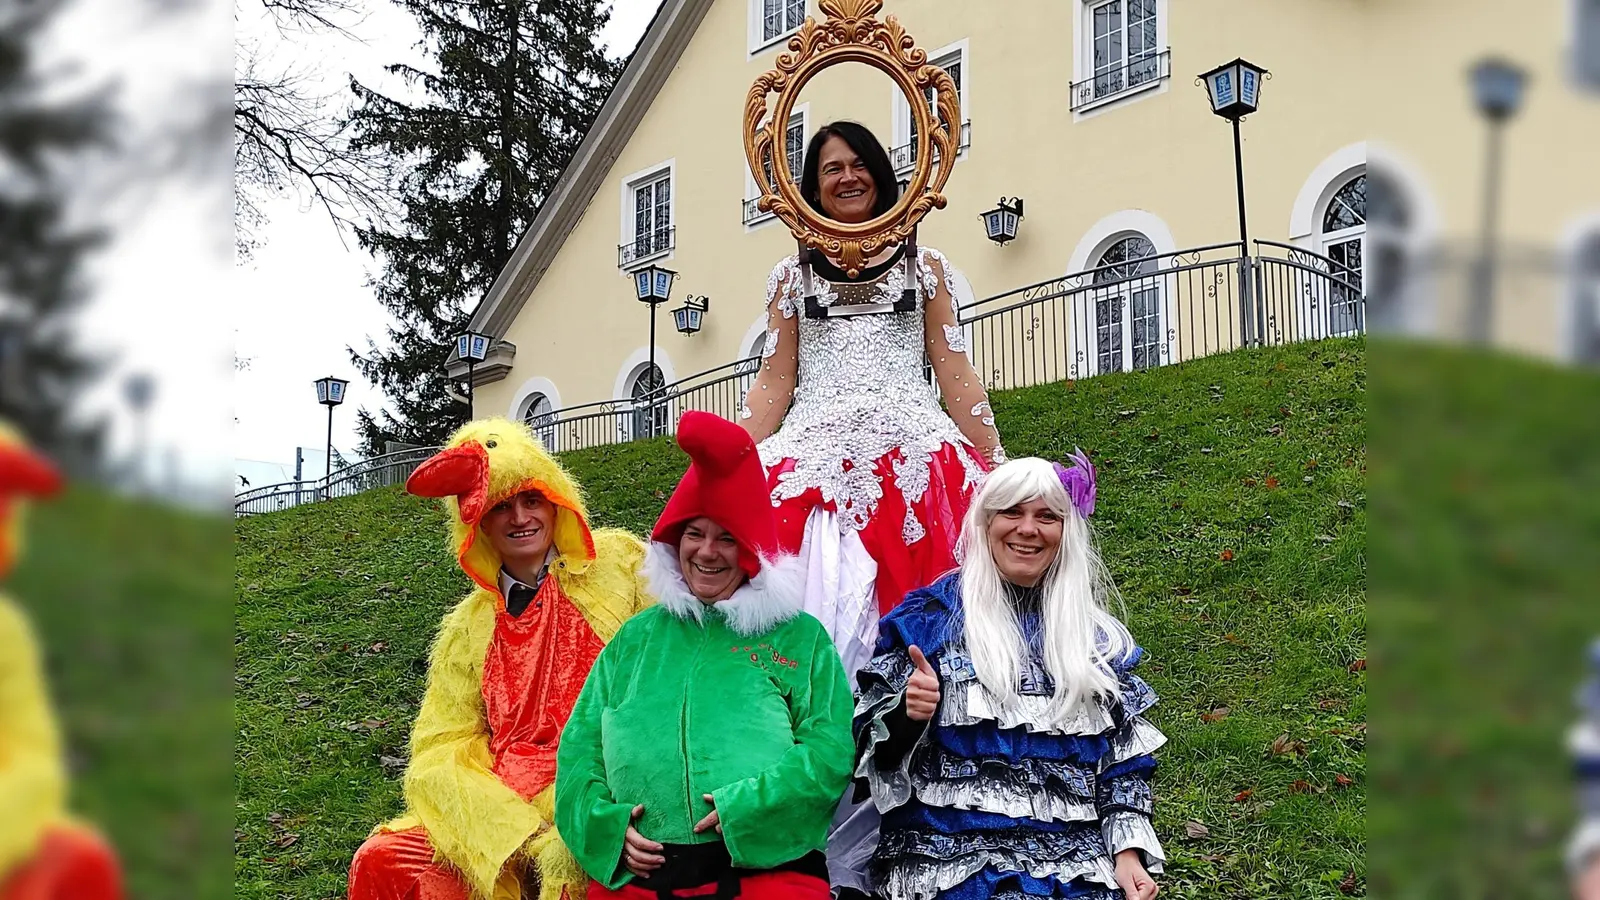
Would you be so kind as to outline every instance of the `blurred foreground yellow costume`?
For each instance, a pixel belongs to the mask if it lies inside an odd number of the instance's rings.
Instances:
[[[379,827],[356,854],[348,881],[351,900],[518,900],[536,875],[541,900],[581,900],[587,880],[553,826],[555,755],[559,736],[596,655],[628,617],[649,602],[636,573],[645,548],[637,538],[620,530],[590,531],[579,488],[524,425],[495,417],[467,424],[407,480],[410,493],[442,498],[449,517],[451,550],[476,588],[445,617],[432,651],[426,690],[411,739],[411,758],[403,781],[408,814]],[[553,531],[555,557],[533,603],[519,615],[509,614],[501,585],[501,560],[480,528],[481,518],[497,504],[531,489],[540,492],[556,509]]]
[[[67,778],[59,733],[49,702],[36,643],[23,613],[9,598],[0,593],[0,900],[120,900],[122,893],[120,870],[112,851],[89,827],[70,821],[66,813]],[[0,578],[9,573],[19,553],[21,541],[20,500],[50,496],[60,488],[60,477],[49,462],[32,453],[14,430],[0,422]]]

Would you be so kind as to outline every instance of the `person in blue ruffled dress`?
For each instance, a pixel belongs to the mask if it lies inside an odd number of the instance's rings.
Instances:
[[[1132,672],[1144,654],[1108,607],[1116,592],[1095,550],[1087,519],[1094,512],[1094,468],[1080,451],[1067,467],[1034,457],[1008,462],[991,471],[962,523],[960,569],[913,593],[883,619],[873,661],[857,675],[861,690],[854,723],[858,749],[857,797],[869,792],[883,819],[872,872],[878,895],[888,900],[1023,900],[1034,897],[1152,900],[1165,855],[1151,823],[1153,754],[1167,739],[1145,716],[1157,699],[1150,686]]]

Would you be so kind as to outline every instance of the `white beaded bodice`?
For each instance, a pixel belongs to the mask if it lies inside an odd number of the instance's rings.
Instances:
[[[776,305],[786,319],[799,316],[798,367],[793,399],[779,431],[758,445],[762,463],[769,468],[786,459],[794,460],[794,469],[782,475],[772,494],[774,505],[818,487],[825,501],[834,503],[841,529],[861,530],[867,523],[884,491],[873,465],[896,448],[904,456],[894,464],[895,479],[908,505],[927,491],[933,454],[946,444],[970,445],[943,408],[924,370],[924,308],[939,286],[929,259],[940,261],[950,297],[956,297],[951,267],[937,251],[925,248],[919,255],[920,289],[916,311],[817,319],[805,318],[803,289],[798,262],[792,256],[780,263],[769,278],[769,296],[780,290]],[[904,288],[904,265],[895,264],[873,284],[847,286],[859,302],[895,302]],[[839,287],[815,275],[819,303],[827,307],[842,302]],[[920,539],[925,531],[914,515],[908,515],[903,536],[909,543]],[[982,478],[979,465],[963,452],[967,482],[974,485]],[[953,354],[966,352],[958,329],[945,337]],[[773,353],[778,332],[770,332],[765,354]]]

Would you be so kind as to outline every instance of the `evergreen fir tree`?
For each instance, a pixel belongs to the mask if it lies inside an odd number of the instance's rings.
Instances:
[[[399,188],[403,215],[398,227],[357,229],[362,246],[381,260],[385,271],[369,282],[378,299],[397,321],[388,330],[390,347],[370,342],[365,353],[350,350],[356,368],[386,393],[393,411],[358,411],[358,425],[367,454],[381,453],[387,440],[434,446],[466,417],[466,407],[448,396],[445,370],[454,336],[463,330],[584,136],[623,66],[606,56],[595,40],[611,14],[607,0],[396,0],[417,17],[430,52],[431,71],[404,65],[389,66],[426,98],[414,104],[387,97],[352,80],[358,103],[352,117],[357,149],[385,151],[411,164]]]
[[[7,4],[0,16],[0,415],[24,431],[33,442],[76,470],[99,461],[104,423],[75,423],[71,410],[97,369],[74,344],[72,318],[87,298],[84,274],[85,257],[103,241],[100,231],[72,224],[68,212],[71,178],[84,153],[106,143],[106,104],[98,97],[63,98],[43,82],[34,65],[34,47],[65,4],[60,0],[42,0],[28,5]]]

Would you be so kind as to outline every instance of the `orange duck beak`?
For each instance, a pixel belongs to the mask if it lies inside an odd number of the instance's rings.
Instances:
[[[469,441],[441,451],[421,464],[406,481],[406,490],[413,495],[434,498],[453,497],[457,499],[462,520],[475,525],[486,510],[489,486],[489,460],[487,450],[478,441]]]

